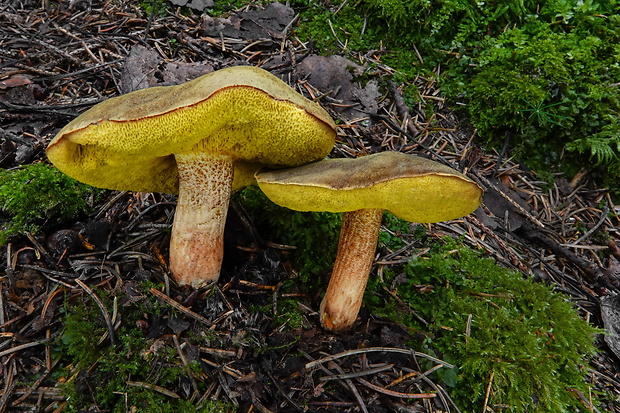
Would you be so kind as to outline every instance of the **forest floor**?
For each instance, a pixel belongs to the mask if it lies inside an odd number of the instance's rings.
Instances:
[[[414,107],[405,105],[400,85],[386,81],[395,71],[380,61],[385,50],[371,50],[362,55],[319,56],[309,43],[300,42],[294,34],[295,12],[283,5],[242,9],[227,19],[171,13],[150,16],[135,2],[70,1],[58,6],[46,1],[23,0],[0,3],[0,167],[10,169],[46,160],[44,149],[60,128],[84,110],[107,98],[157,84],[177,84],[217,69],[242,64],[256,65],[275,73],[307,97],[317,99],[340,124],[334,157],[349,157],[389,150],[420,154],[445,162],[464,172],[485,189],[484,205],[474,214],[458,220],[428,226],[427,231],[433,237],[456,236],[501,264],[552,285],[570,299],[583,317],[602,329],[605,320],[619,320],[615,295],[620,289],[620,237],[616,207],[606,188],[597,188],[585,173],[572,177],[558,175],[553,185],[543,182],[507,154],[478,147],[475,133],[446,105],[432,78],[418,77],[414,82],[421,98]],[[296,332],[272,326],[275,314],[256,312],[255,308],[277,301],[282,280],[292,276],[284,248],[255,240],[252,225],[239,209],[231,209],[227,230],[227,254],[220,284],[209,293],[181,290],[168,281],[166,257],[175,196],[107,191],[93,205],[93,213],[86,219],[44,224],[38,233],[13,238],[0,254],[2,293],[0,328],[1,411],[61,411],[66,400],[59,387],[67,380],[82,380],[84,393],[94,386],[82,371],[77,378],[61,374],[50,344],[65,327],[61,320],[63,305],[106,292],[111,296],[123,292],[126,307],[141,300],[156,300],[178,317],[136,320],[134,328],[141,328],[157,347],[169,348],[180,365],[201,359],[211,374],[191,374],[175,388],[157,388],[145,382],[130,382],[128,386],[149,388],[174,397],[187,397],[198,403],[220,399],[230,400],[242,411],[303,411],[302,405],[329,411],[368,410],[379,401],[391,411],[456,411],[447,392],[431,381],[420,381],[419,394],[437,391],[445,396],[404,403],[376,374],[353,380],[360,363],[392,370],[396,376],[420,370],[414,356],[401,354],[408,332],[363,311],[352,333],[332,334],[321,329],[316,312],[318,298],[297,294],[304,317]],[[613,395],[603,404],[607,412],[620,412],[619,334],[608,321],[608,336],[597,340],[599,352],[589,363],[593,388]],[[315,373],[318,368],[321,375],[342,375],[340,393],[325,392]],[[206,330],[221,347],[193,346],[189,331]],[[269,350],[259,355],[226,345],[251,340],[268,345]],[[378,262],[406,260],[411,251],[404,250],[385,258],[390,251],[382,251]],[[167,288],[139,292],[138,284],[164,282]],[[125,321],[113,319],[108,342]],[[207,384],[199,395],[197,380]],[[329,361],[322,358],[336,354],[342,358]],[[354,80],[364,74],[364,86]],[[367,349],[381,347],[380,354]]]

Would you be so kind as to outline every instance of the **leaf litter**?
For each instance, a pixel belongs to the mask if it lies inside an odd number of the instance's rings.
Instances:
[[[485,151],[473,143],[475,134],[448,108],[432,79],[420,76],[413,80],[421,98],[414,108],[405,105],[399,84],[390,83],[386,95],[380,79],[395,72],[381,61],[381,51],[370,51],[364,56],[321,56],[291,33],[297,15],[284,4],[250,5],[223,19],[176,12],[163,16],[147,15],[133,2],[71,2],[53,8],[50,3],[25,0],[0,5],[0,166],[7,169],[45,160],[45,146],[61,127],[82,111],[107,98],[149,86],[180,83],[210,71],[237,64],[252,64],[270,70],[308,97],[318,100],[339,122],[339,139],[332,156],[346,157],[392,150],[425,155],[465,172],[485,189],[484,204],[476,213],[462,219],[428,226],[431,237],[458,236],[504,265],[552,285],[569,296],[584,317],[598,326],[608,325],[610,333],[589,365],[594,388],[620,396],[618,365],[620,341],[617,331],[620,252],[617,215],[620,211],[605,188],[596,188],[584,173],[568,179],[558,176],[552,186],[544,183],[522,165],[493,150]],[[189,292],[175,287],[168,277],[166,254],[175,202],[174,196],[108,191],[87,222],[48,223],[42,232],[15,239],[1,253],[2,291],[0,307],[1,411],[62,411],[66,403],[54,374],[59,368],[50,344],[63,331],[59,316],[64,297],[91,297],[96,304],[106,331],[99,341],[102,346],[113,345],[123,320],[98,295],[124,292],[120,306],[133,306],[150,299],[160,301],[165,315],[147,317],[134,322],[153,342],[148,352],[174,351],[180,367],[198,361],[201,372],[186,369],[186,381],[169,389],[147,382],[127,381],[129,387],[149,389],[173,398],[184,397],[199,405],[218,399],[228,399],[242,411],[370,411],[381,405],[394,411],[458,411],[445,387],[432,381],[419,362],[421,355],[405,347],[409,332],[366,313],[350,335],[332,335],[318,328],[317,299],[300,292],[295,295],[303,315],[300,326],[293,331],[272,327],[283,280],[290,276],[286,247],[260,242],[241,210],[232,208],[227,226],[226,255],[221,283],[207,292]],[[416,252],[406,248],[395,252],[383,251],[377,263],[403,262]],[[214,346],[195,345],[185,332],[208,331]],[[162,282],[166,288],[141,291],[138,286],[145,282]],[[252,311],[252,305],[272,304],[270,313]],[[433,358],[431,370],[447,367],[447,362]],[[362,73],[372,78],[363,86],[355,79]],[[254,343],[265,349],[260,355],[250,350]],[[609,412],[620,412],[612,400],[606,406]],[[429,104],[435,109],[431,115],[424,111]],[[338,387],[325,386],[333,380]]]

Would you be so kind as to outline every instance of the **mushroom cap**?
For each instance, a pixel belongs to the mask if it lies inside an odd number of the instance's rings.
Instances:
[[[275,204],[299,211],[312,211],[345,212],[366,209],[382,209],[410,222],[425,223],[439,222],[464,216],[475,210],[481,202],[482,190],[477,184],[462,174],[447,166],[425,158],[396,152],[384,152],[355,159],[330,159],[298,167],[267,172],[257,173],[256,177],[259,187]]]
[[[237,66],[216,71],[180,85],[148,88],[110,99],[96,105],[65,126],[50,143],[47,149],[47,156],[60,170],[76,179],[94,186],[110,189],[174,193],[178,193],[178,177],[174,154],[196,151],[208,151],[230,156],[235,164],[235,181],[232,186],[237,188],[250,181],[260,165],[277,166],[293,166],[321,159],[329,153],[335,141],[336,126],[326,111],[317,104],[300,95],[284,82],[262,69],[250,66]]]

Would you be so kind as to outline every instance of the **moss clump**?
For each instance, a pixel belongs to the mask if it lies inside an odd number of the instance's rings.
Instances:
[[[583,162],[584,156],[608,172],[615,171],[620,161],[620,124],[616,118],[620,108],[620,89],[608,86],[615,83],[620,73],[617,45],[620,40],[620,16],[590,21],[582,16],[573,30],[559,30],[552,25],[529,17],[521,28],[513,28],[485,42],[485,49],[477,53],[476,66],[469,83],[461,88],[468,98],[468,110],[472,121],[483,137],[492,142],[503,141],[506,132],[517,135],[510,142],[517,154],[528,160],[530,164],[539,168],[545,165],[557,166],[561,158],[570,165],[568,172],[576,172],[575,168],[589,166]],[[615,174],[608,183],[619,190]]]
[[[191,373],[185,369],[172,345],[165,345],[163,340],[148,339],[140,329],[130,327],[133,320],[144,316],[147,305],[121,307],[118,312],[124,324],[117,330],[116,346],[109,346],[107,339],[100,342],[107,330],[99,309],[88,297],[64,305],[64,329],[53,345],[54,356],[59,357],[63,368],[55,375],[63,383],[62,387],[67,403],[64,411],[75,412],[89,410],[95,406],[99,409],[110,412],[123,413],[130,411],[138,413],[170,413],[177,412],[200,413],[235,413],[235,407],[230,403],[215,401],[206,401],[199,406],[190,401],[163,394],[161,389],[181,393],[180,388],[189,383],[187,374],[202,374],[201,366],[196,362],[190,362]],[[112,300],[104,294],[100,293],[107,308],[112,308]]]
[[[170,10],[171,6],[163,0],[146,0],[148,1],[143,1],[139,3],[140,8],[142,8],[147,15],[153,15],[161,17],[166,15]]]
[[[211,7],[205,9],[205,13],[209,14],[210,16],[217,17],[241,8],[245,5],[251,3],[256,3],[261,4],[261,1],[249,0],[224,0],[215,2]],[[269,3],[268,1],[263,3]]]
[[[61,219],[87,213],[90,209],[88,198],[96,194],[98,190],[74,180],[53,167],[42,163],[36,163],[19,169],[11,170],[0,170],[0,246],[7,242],[8,237],[27,231],[35,232],[45,220]]]
[[[365,17],[357,7],[346,4],[336,12],[319,4],[312,2],[306,5],[299,1],[292,5],[300,12],[300,25],[293,29],[298,37],[305,39],[310,39],[320,52],[325,54],[342,53],[343,49],[350,51],[366,51],[376,48],[385,34],[381,26],[375,25],[366,26]]]
[[[389,300],[383,300],[374,292],[380,287],[378,279],[373,280],[364,301],[374,314],[380,314],[426,333],[427,337],[420,350],[438,352],[445,360],[458,366],[458,372],[444,372],[443,380],[454,387],[451,394],[463,411],[481,411],[489,383],[491,387],[487,406],[504,405],[512,412],[544,412],[587,411],[573,392],[589,393],[585,378],[587,357],[595,352],[593,340],[598,331],[583,320],[567,300],[544,285],[522,278],[520,274],[498,266],[493,260],[481,257],[479,253],[463,246],[450,238],[432,244],[429,254],[412,260],[399,271],[385,271],[384,280],[389,285],[393,283],[399,297],[430,324],[422,326],[418,320]]]

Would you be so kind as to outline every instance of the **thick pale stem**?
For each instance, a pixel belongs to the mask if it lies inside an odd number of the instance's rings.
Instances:
[[[223,255],[223,237],[234,172],[232,160],[227,156],[199,153],[175,154],[179,176],[179,193],[170,243],[170,267],[176,281],[181,285],[190,285],[197,288],[218,281]]]
[[[321,323],[327,330],[336,331],[346,330],[351,327],[355,321],[359,311],[369,275],[374,259],[383,212],[381,209],[363,209],[356,211],[344,213],[336,259],[334,267],[326,293],[320,307]]]

